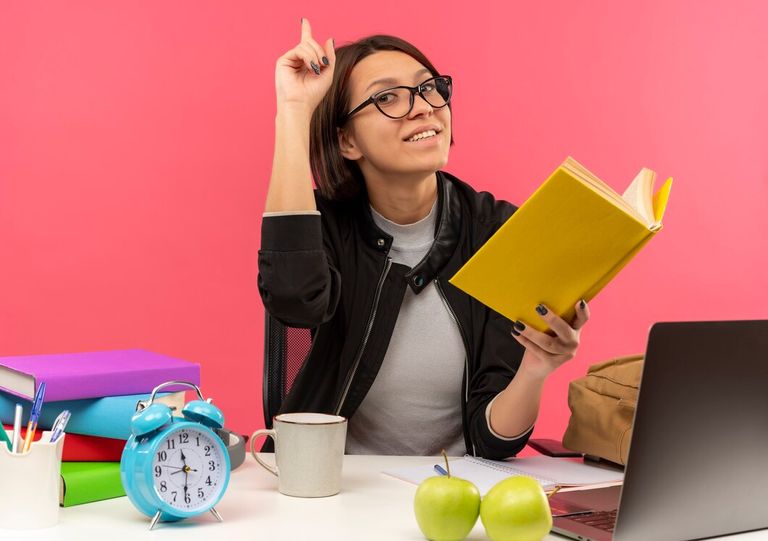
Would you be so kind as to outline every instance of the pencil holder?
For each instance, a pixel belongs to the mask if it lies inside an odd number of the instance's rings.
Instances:
[[[27,453],[11,453],[4,444],[0,442],[0,482],[2,486],[0,493],[0,528],[17,529],[36,529],[49,527],[57,524],[59,516],[60,473],[64,434],[53,443],[50,442],[51,432],[44,431],[40,440],[32,443]],[[12,438],[10,431],[5,432]]]

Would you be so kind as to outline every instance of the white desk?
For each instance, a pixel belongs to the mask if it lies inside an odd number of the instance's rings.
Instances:
[[[287,497],[277,493],[275,477],[261,468],[249,455],[245,464],[233,472],[228,491],[217,507],[225,522],[218,524],[210,513],[194,519],[176,523],[160,523],[152,532],[148,531],[149,519],[135,509],[126,497],[61,509],[60,522],[55,528],[25,532],[0,531],[0,538],[14,541],[32,539],[36,540],[107,541],[146,539],[161,540],[180,540],[233,541],[262,539],[269,541],[331,540],[335,541],[402,540],[425,541],[415,521],[412,506],[415,486],[380,473],[384,469],[425,463],[433,464],[436,459],[420,457],[347,456],[345,460],[343,489],[341,494],[329,498],[309,499]],[[768,539],[768,530],[726,537],[730,540],[749,541]],[[487,541],[480,519],[467,539],[473,541]],[[551,534],[546,540],[563,541],[563,537]],[[273,457],[268,455],[266,459],[272,462]]]

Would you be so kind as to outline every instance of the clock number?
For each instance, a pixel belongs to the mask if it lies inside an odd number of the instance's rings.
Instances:
[[[211,446],[205,446],[204,448],[205,452],[205,456],[211,456],[210,450],[211,452]]]
[[[186,504],[190,504],[191,502],[191,498],[189,494],[190,493],[185,493],[184,500]]]
[[[189,439],[189,434],[187,433],[180,433],[179,436],[179,442],[180,444],[184,444],[188,443]]]
[[[160,486],[160,492],[166,492],[167,490],[167,486],[166,481],[161,481]]]
[[[200,439],[199,435],[197,436],[196,437],[196,446],[199,447],[200,445]]]
[[[197,496],[199,499],[203,499],[204,497],[204,493],[202,489],[203,488],[198,488],[197,492]]]
[[[178,493],[178,491],[172,491],[173,501],[174,502],[176,502]]]
[[[214,461],[210,461],[208,462],[209,466],[209,471],[215,471],[215,463]]]
[[[167,459],[167,455],[166,451],[160,451],[158,454],[158,461],[163,462],[165,462]]]
[[[161,466],[157,465],[154,469],[155,477],[160,477],[162,474],[162,470]]]
[[[171,450],[175,449],[175,440],[171,439],[168,439],[167,442],[167,446],[169,450]]]
[[[209,475],[206,479],[205,484],[209,486],[212,486],[212,482],[210,477]]]

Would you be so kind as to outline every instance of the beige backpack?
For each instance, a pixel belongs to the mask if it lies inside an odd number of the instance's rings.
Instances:
[[[643,354],[638,354],[614,359],[590,366],[587,375],[570,382],[567,402],[572,413],[563,439],[563,445],[572,450],[620,464],[626,464],[643,363]]]

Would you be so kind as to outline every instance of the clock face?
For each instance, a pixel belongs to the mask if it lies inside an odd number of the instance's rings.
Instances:
[[[188,425],[168,433],[157,445],[152,461],[152,476],[154,488],[158,496],[172,507],[190,512],[207,510],[220,494],[227,482],[225,454],[226,450],[218,438],[207,431],[200,430]]]

